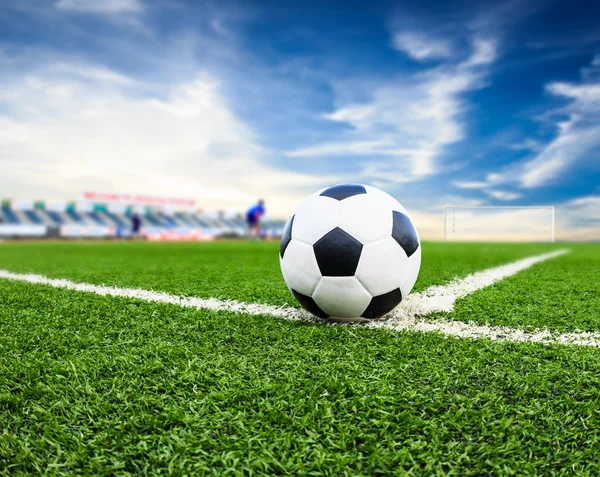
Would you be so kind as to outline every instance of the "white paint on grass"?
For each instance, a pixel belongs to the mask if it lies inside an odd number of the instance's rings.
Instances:
[[[377,328],[385,328],[398,331],[407,330],[422,332],[439,332],[445,335],[472,339],[483,338],[500,341],[531,342],[554,344],[567,344],[600,347],[600,333],[579,331],[571,333],[560,333],[545,329],[537,329],[530,331],[503,326],[480,325],[472,322],[468,323],[446,319],[424,320],[419,318],[436,312],[451,312],[457,299],[461,298],[530,267],[535,264],[566,254],[569,250],[564,249],[523,259],[501,266],[474,273],[462,279],[457,279],[443,286],[432,286],[423,292],[409,295],[400,306],[390,313],[387,320],[370,322],[366,326]]]
[[[579,331],[570,333],[560,333],[545,329],[537,329],[530,331],[502,326],[493,326],[440,319],[433,321],[416,321],[410,324],[389,322],[387,328],[398,330],[405,329],[420,332],[439,332],[445,335],[471,339],[483,338],[498,341],[577,345],[583,346],[600,347],[600,333]]]
[[[482,325],[441,319],[427,321],[418,318],[432,313],[452,311],[456,300],[530,267],[537,263],[568,253],[568,249],[553,252],[527,258],[469,275],[462,279],[457,279],[444,286],[433,286],[421,293],[415,293],[407,297],[400,306],[388,315],[387,319],[368,323],[368,327],[421,332],[438,332],[445,335],[471,339],[484,338],[501,341],[534,342],[553,344],[567,344],[600,347],[600,333],[590,332],[556,333],[549,330],[541,330],[529,331],[507,327]],[[245,303],[232,300],[225,301],[212,298],[205,299],[172,295],[167,293],[149,290],[121,288],[73,282],[65,279],[54,279],[39,275],[14,273],[6,270],[0,270],[0,278],[107,296],[142,300],[148,302],[172,304],[180,307],[256,315],[269,315],[290,320],[319,321],[306,311],[298,309],[261,304]]]
[[[220,300],[212,297],[206,299],[173,295],[163,292],[149,290],[114,287],[73,282],[66,279],[56,279],[34,274],[23,274],[15,273],[5,270],[0,270],[0,278],[48,286],[82,292],[93,293],[99,295],[142,300],[148,302],[172,304],[180,307],[239,313],[255,315],[270,315],[292,320],[309,319],[313,315],[303,310],[260,304],[245,303],[232,300]]]

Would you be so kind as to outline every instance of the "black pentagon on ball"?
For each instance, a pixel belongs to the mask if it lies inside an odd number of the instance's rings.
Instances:
[[[293,295],[301,305],[304,308],[311,313],[320,318],[328,318],[329,316],[323,312],[313,299],[313,298],[302,294],[292,289],[292,293]]]
[[[280,257],[283,258],[285,251],[289,244],[292,238],[292,229],[295,216],[294,214],[288,221],[285,226],[282,235],[280,243]]]
[[[374,319],[379,318],[393,310],[402,300],[402,293],[399,288],[385,294],[373,297],[367,308],[362,315],[363,318]]]
[[[337,226],[316,242],[313,247],[319,268],[323,276],[354,276],[359,262],[363,246],[363,244]]]
[[[321,193],[320,196],[329,197],[340,201],[353,196],[367,193],[365,187],[359,184],[341,184],[330,187]]]
[[[397,211],[393,211],[393,219],[392,236],[396,241],[404,250],[407,256],[409,257],[418,249],[419,243],[416,231],[409,217],[402,213]]]

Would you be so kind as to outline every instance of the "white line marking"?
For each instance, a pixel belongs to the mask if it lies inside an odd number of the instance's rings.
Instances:
[[[396,309],[388,315],[388,319],[367,323],[369,327],[422,332],[439,332],[445,335],[466,338],[484,338],[501,341],[536,342],[551,344],[567,344],[600,347],[600,333],[592,332],[555,333],[550,330],[537,330],[530,332],[509,327],[480,325],[442,319],[430,321],[419,320],[416,318],[436,312],[451,311],[456,300],[543,261],[568,253],[568,250],[559,250],[550,253],[526,258],[518,261],[472,274],[462,279],[457,279],[444,286],[433,286],[421,293],[413,293]],[[14,273],[6,270],[0,270],[0,278],[107,296],[135,299],[150,302],[172,304],[180,307],[240,313],[255,315],[269,315],[290,320],[300,320],[319,321],[306,311],[294,308],[279,307],[270,305],[246,303],[235,301],[224,301],[212,298],[207,299],[177,296],[150,290],[121,288],[73,282],[65,279],[54,279],[39,275]]]
[[[15,273],[5,270],[0,270],[0,278],[34,284],[46,285],[57,288],[62,288],[75,291],[92,293],[103,296],[107,296],[136,299],[149,302],[163,303],[175,305],[182,307],[218,311],[236,312],[254,315],[269,315],[294,320],[309,319],[313,316],[304,310],[272,306],[273,305],[245,303],[232,300],[225,301],[212,298],[206,299],[173,295],[163,292],[139,289],[122,288],[73,282],[66,279],[53,279],[40,275]]]
[[[395,326],[393,320],[385,327],[395,330],[408,330],[422,332],[439,332],[445,335],[463,338],[474,339],[483,338],[495,341],[505,341],[552,344],[561,344],[600,347],[600,333],[578,331],[570,333],[560,333],[545,329],[537,329],[530,331],[502,326],[493,326],[440,319],[433,321],[416,321],[412,323],[400,323]],[[372,323],[368,326],[378,325],[378,323]]]

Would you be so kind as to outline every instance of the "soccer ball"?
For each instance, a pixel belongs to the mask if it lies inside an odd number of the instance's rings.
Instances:
[[[316,316],[341,321],[366,321],[381,317],[395,308],[412,289],[419,273],[421,257],[421,249],[418,234],[406,211],[398,201],[379,189],[361,184],[340,184],[319,191],[305,200],[287,222],[280,242],[280,265],[285,282],[293,295],[304,308]]]

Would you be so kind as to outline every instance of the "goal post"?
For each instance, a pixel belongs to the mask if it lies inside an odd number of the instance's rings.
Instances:
[[[555,242],[555,211],[554,206],[445,206],[443,211],[444,223],[444,241],[498,241],[527,242]]]

